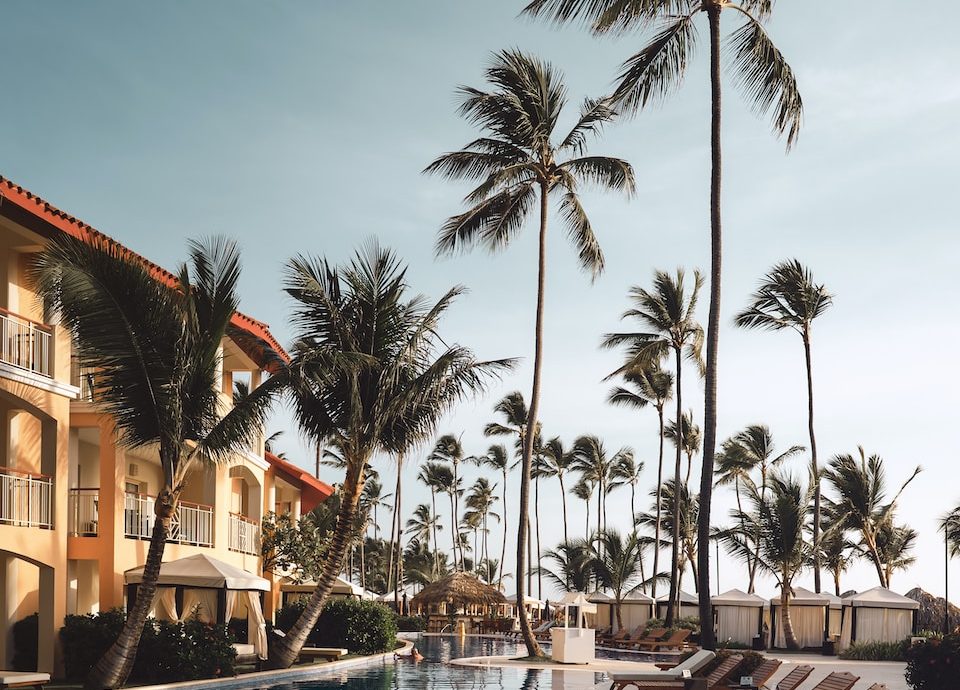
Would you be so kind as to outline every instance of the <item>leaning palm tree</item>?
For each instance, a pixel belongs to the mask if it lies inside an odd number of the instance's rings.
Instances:
[[[635,285],[628,293],[635,306],[624,312],[623,318],[637,319],[644,331],[607,334],[602,342],[605,347],[627,345],[628,363],[621,370],[659,363],[672,353],[675,363],[676,419],[682,418],[682,363],[685,356],[700,366],[703,331],[695,316],[699,292],[704,282],[698,271],[694,271],[694,284],[688,295],[685,283],[685,272],[678,268],[675,277],[663,271],[656,271],[652,292]],[[665,623],[669,626],[673,624],[675,613],[674,602],[678,599],[679,583],[680,514],[675,512],[671,522],[673,526],[670,594]],[[679,442],[676,447],[673,494],[680,494],[682,446]],[[679,502],[674,502],[674,510],[679,511]]]
[[[808,506],[812,499],[813,487],[805,487],[797,480],[788,474],[774,473],[770,478],[770,493],[763,496],[757,492],[751,493],[755,507],[756,520],[759,527],[757,541],[759,548],[753,555],[753,562],[775,579],[781,591],[781,624],[787,648],[793,650],[799,649],[792,625],[790,605],[793,581],[800,572],[811,564],[813,548],[806,540]],[[749,545],[738,536],[726,539],[734,554],[744,559],[749,558]]]
[[[633,531],[625,537],[615,530],[609,529],[599,533],[597,543],[593,548],[593,570],[601,586],[610,590],[613,595],[618,630],[623,628],[622,611],[622,602],[626,596],[636,591],[644,582],[640,574],[642,557],[642,550],[637,533]]]
[[[119,637],[90,672],[86,685],[97,690],[123,686],[132,668],[145,622],[152,605],[164,549],[187,475],[197,468],[225,461],[235,451],[248,446],[262,431],[262,423],[273,392],[284,382],[284,362],[276,355],[268,355],[278,376],[235,400],[233,408],[224,415],[220,399],[219,368],[224,337],[241,337],[230,324],[238,303],[239,251],[233,243],[220,240],[189,244],[190,264],[181,266],[176,276],[158,276],[157,269],[109,240],[93,235],[88,242],[60,235],[37,258],[34,275],[38,295],[57,312],[72,337],[79,365],[97,370],[97,406],[113,418],[119,443],[128,448],[157,447],[163,483],[155,501],[155,516],[138,600],[129,612]]]
[[[773,132],[785,136],[788,152],[798,136],[802,117],[802,103],[794,73],[763,27],[772,14],[773,0],[631,0],[532,0],[523,12],[563,22],[578,20],[586,22],[595,34],[623,33],[632,29],[657,29],[650,42],[622,64],[612,99],[619,107],[634,112],[669,95],[682,81],[697,38],[695,19],[702,14],[707,18],[710,50],[711,124],[710,233],[711,254],[710,297],[707,336],[703,457],[700,494],[702,509],[699,527],[699,540],[706,544],[710,536],[710,516],[716,436],[717,364],[719,339],[722,247],[721,218],[721,13],[727,11],[743,22],[729,35],[726,46],[731,53],[727,65],[748,101],[758,113],[772,112]],[[700,620],[712,620],[709,592],[709,548],[700,551]],[[705,625],[703,646],[711,650],[715,645],[712,629]]]
[[[665,437],[675,445],[679,443],[687,459],[687,467],[684,482],[689,483],[692,467],[693,456],[701,451],[702,435],[700,427],[694,422],[692,409],[680,416],[680,423],[675,419],[669,423],[665,431]]]
[[[765,277],[752,297],[750,306],[735,317],[735,322],[739,327],[772,330],[792,329],[801,336],[804,348],[807,386],[808,428],[811,453],[811,469],[814,479],[814,518],[813,523],[815,592],[821,592],[820,563],[821,501],[820,478],[821,469],[818,463],[816,440],[814,430],[814,403],[811,352],[811,338],[812,322],[832,305],[832,296],[823,285],[815,282],[810,270],[795,259],[776,264]]]
[[[747,427],[724,442],[719,456],[725,466],[725,474],[728,478],[738,465],[748,475],[758,469],[760,473],[760,481],[758,485],[751,481],[748,486],[756,487],[759,492],[761,503],[765,498],[770,470],[777,467],[788,459],[804,451],[805,447],[798,445],[791,446],[782,452],[777,452],[771,432],[766,425],[754,424]],[[748,561],[748,572],[749,576],[748,593],[754,593],[757,564],[757,556]],[[755,548],[758,552],[761,546],[758,538],[754,538]]]
[[[593,184],[601,188],[632,193],[634,186],[633,170],[625,160],[585,154],[587,141],[616,115],[605,100],[585,100],[574,127],[557,142],[555,130],[567,97],[561,76],[551,65],[517,51],[498,52],[486,72],[491,91],[462,87],[460,113],[484,132],[481,137],[468,144],[463,150],[442,155],[425,170],[448,178],[482,180],[465,199],[470,209],[449,219],[442,229],[437,244],[438,252],[449,253],[478,243],[495,252],[510,243],[534,208],[539,208],[538,279],[532,388],[526,428],[536,428],[540,402],[548,217],[551,197],[557,198],[560,216],[578,252],[581,266],[595,277],[604,269],[603,255],[589,219],[579,200],[580,185]],[[517,573],[518,597],[524,595],[523,574],[527,567],[525,547],[532,447],[532,438],[527,437],[523,447],[519,513]],[[521,607],[520,620],[522,633],[529,655],[541,655],[525,612]]]
[[[871,455],[868,459],[863,448],[859,447],[859,460],[848,454],[841,454],[833,457],[824,475],[833,487],[837,495],[836,500],[826,499],[827,512],[834,517],[836,527],[856,533],[860,538],[860,545],[876,569],[880,585],[887,588],[888,582],[878,541],[882,530],[892,523],[897,501],[905,489],[921,471],[921,467],[917,466],[889,503],[885,503],[886,481],[883,459],[876,455]]]
[[[326,261],[300,257],[289,262],[285,289],[296,302],[294,320],[297,331],[294,363],[302,362],[306,373],[291,384],[290,392],[300,429],[310,440],[334,439],[347,462],[337,527],[329,544],[323,570],[301,616],[284,637],[271,644],[269,665],[277,669],[291,666],[317,620],[342,564],[346,534],[364,484],[366,463],[377,453],[399,455],[424,442],[434,431],[438,420],[459,401],[483,390],[488,381],[513,363],[506,360],[479,363],[469,349],[445,343],[438,332],[440,319],[463,289],[454,287],[433,305],[423,296],[411,294],[404,269],[394,254],[373,243],[340,268]],[[321,355],[345,363],[332,368],[316,359]]]
[[[621,374],[624,384],[611,390],[607,400],[611,404],[640,409],[652,404],[657,411],[659,426],[659,441],[656,508],[656,523],[654,527],[654,545],[659,545],[661,534],[661,488],[663,484],[663,468],[665,432],[664,413],[665,404],[670,399],[673,389],[673,376],[669,371],[661,369],[658,362],[651,362],[644,365],[625,369]],[[654,574],[659,573],[659,546],[654,546],[653,569]],[[655,600],[658,577],[651,579],[651,595]]]

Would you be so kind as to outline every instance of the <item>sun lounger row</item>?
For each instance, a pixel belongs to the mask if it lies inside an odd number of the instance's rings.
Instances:
[[[630,634],[626,629],[622,629],[615,634],[598,637],[598,645],[603,646],[614,647],[620,649],[646,651],[652,652],[673,649],[682,650],[686,644],[687,639],[692,632],[687,629],[680,629],[667,636],[668,630],[664,628],[654,628],[644,634],[643,630],[644,626],[640,625]]]
[[[692,677],[703,677],[696,674],[706,669],[715,657],[715,652],[700,650],[675,667],[652,673],[613,673],[611,690],[683,690],[686,686],[684,673],[689,672]],[[708,690],[724,690],[735,687],[734,674],[743,661],[744,656],[737,654],[728,657],[705,677]],[[830,674],[809,690],[851,690],[860,678],[847,672],[835,672]],[[773,690],[796,690],[810,675],[814,669],[808,665],[798,665],[779,681]],[[769,688],[766,684],[779,668],[782,662],[775,659],[766,659],[752,672],[753,686],[761,688]],[[875,684],[866,690],[887,690],[882,684]]]

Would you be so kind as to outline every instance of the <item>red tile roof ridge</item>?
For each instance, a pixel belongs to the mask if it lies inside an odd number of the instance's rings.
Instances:
[[[47,201],[0,174],[0,185],[14,192],[19,198],[10,198],[14,202],[42,218],[58,229],[84,241],[88,240],[88,236],[92,236],[114,245],[127,252],[135,259],[142,262],[160,280],[174,286],[178,280],[174,274],[90,225],[52,205]],[[269,324],[237,311],[231,321],[238,327],[267,342],[285,361],[289,361],[289,356],[269,330]],[[0,201],[9,198],[0,187]],[[34,210],[27,207],[30,202],[39,209]],[[245,322],[250,324],[254,329],[245,327]]]
[[[333,487],[312,475],[306,470],[266,450],[264,456],[268,463],[290,478],[306,486],[311,490],[314,500],[308,502],[309,508],[304,508],[302,512],[309,512],[315,505],[329,497],[334,493]]]

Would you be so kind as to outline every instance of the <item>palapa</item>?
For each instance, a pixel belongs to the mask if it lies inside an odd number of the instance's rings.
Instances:
[[[500,591],[472,576],[462,572],[457,572],[427,585],[417,594],[413,598],[410,602],[412,606],[422,606],[443,603],[449,604],[457,609],[472,605],[484,605],[505,603],[506,599]]]

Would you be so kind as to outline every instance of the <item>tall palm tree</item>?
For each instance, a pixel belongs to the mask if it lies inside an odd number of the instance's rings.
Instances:
[[[700,366],[703,331],[695,316],[699,292],[704,282],[698,271],[694,271],[694,284],[688,295],[685,283],[685,272],[678,268],[675,277],[661,270],[655,273],[653,290],[649,291],[638,286],[632,287],[629,294],[634,306],[623,313],[623,318],[636,319],[645,331],[607,334],[602,342],[606,348],[623,344],[627,346],[628,364],[623,369],[642,366],[660,362],[672,353],[675,361],[676,419],[682,418],[682,363],[685,356]],[[674,623],[675,609],[674,602],[678,600],[679,582],[680,514],[674,513],[673,522],[670,595],[665,622],[669,627]],[[680,494],[682,445],[676,444],[674,483],[674,495]],[[674,510],[679,511],[679,503],[674,503]]]
[[[95,236],[86,241],[60,235],[37,258],[34,275],[38,296],[60,314],[61,322],[71,335],[79,365],[97,369],[97,406],[114,420],[119,444],[129,448],[157,446],[163,484],[155,501],[155,517],[139,595],[118,637],[89,674],[86,687],[99,689],[122,687],[130,673],[153,598],[165,545],[187,475],[194,469],[226,461],[233,452],[248,446],[262,431],[262,423],[273,394],[283,380],[283,361],[274,353],[271,365],[279,376],[234,401],[234,407],[224,415],[221,406],[219,368],[224,337],[241,337],[230,324],[238,303],[237,285],[240,273],[240,252],[232,242],[214,239],[206,243],[189,242],[189,260],[168,283],[156,275],[156,269],[109,240]]]
[[[562,507],[564,543],[569,543],[568,526],[568,516],[565,484],[564,479],[566,472],[570,469],[575,457],[572,449],[566,449],[558,436],[546,441],[542,449],[544,461],[543,466],[543,476],[554,476],[558,479],[560,490]]]
[[[484,132],[481,137],[468,144],[463,150],[442,155],[425,170],[454,179],[480,179],[480,184],[466,198],[467,212],[451,217],[442,228],[437,244],[438,252],[447,253],[479,243],[494,252],[509,244],[535,206],[539,206],[538,276],[532,388],[526,428],[536,428],[540,402],[548,220],[550,197],[557,198],[560,216],[578,252],[580,265],[595,277],[604,269],[603,255],[589,219],[579,200],[578,189],[585,183],[630,194],[634,188],[633,170],[625,160],[585,154],[587,141],[616,115],[604,100],[585,100],[574,127],[557,142],[554,133],[567,97],[561,76],[551,65],[517,51],[503,51],[494,55],[492,64],[485,72],[491,91],[462,87],[460,113]],[[526,569],[527,512],[532,456],[532,438],[527,437],[524,444],[521,475],[517,570],[518,598],[524,595],[523,573]],[[520,607],[521,633],[530,656],[542,654],[532,632],[526,611]]]
[[[698,549],[697,519],[699,514],[699,504],[698,497],[690,492],[686,484],[680,484],[679,500],[675,500],[676,484],[667,482],[664,486],[661,493],[663,513],[664,532],[671,536],[664,539],[660,546],[668,546],[673,550],[673,535],[677,534],[678,554],[677,567],[677,594],[674,603],[675,610],[679,605],[679,593],[683,576],[689,563],[697,587],[696,579],[697,569],[696,556]],[[652,528],[656,520],[656,512],[641,512],[636,517],[636,524],[640,527],[648,529]],[[675,531],[674,527],[674,518],[679,514],[679,522]],[[656,572],[651,575],[651,579],[659,578],[661,574]],[[655,497],[656,491],[652,490],[650,496]]]
[[[584,539],[589,541],[591,532],[590,527],[590,502],[592,498],[594,490],[594,485],[586,476],[581,476],[571,489],[571,493],[578,498],[584,501],[585,517],[585,526]]]
[[[497,562],[499,567],[497,579],[497,586],[502,592],[503,570],[505,558],[508,524],[507,519],[508,515],[507,500],[507,479],[510,468],[507,450],[502,444],[490,445],[485,455],[477,456],[471,459],[479,466],[488,467],[501,473],[502,483],[501,503],[502,507],[502,545],[500,558]]]
[[[897,501],[905,489],[920,472],[921,468],[917,466],[889,503],[884,503],[886,492],[886,477],[882,458],[873,454],[868,459],[863,448],[859,447],[859,460],[848,454],[841,454],[833,457],[824,475],[836,491],[837,500],[826,500],[827,508],[840,528],[855,532],[860,538],[861,547],[875,567],[880,585],[887,588],[888,582],[878,542],[881,530],[892,523]]]
[[[916,557],[910,553],[914,548],[919,535],[917,531],[906,525],[896,525],[891,522],[883,524],[877,534],[877,548],[883,567],[887,587],[891,587],[893,573],[899,570],[904,570],[912,566],[916,561]]]
[[[418,479],[428,487],[431,493],[431,504],[433,520],[433,543],[436,565],[439,573],[439,558],[440,554],[438,534],[441,528],[436,505],[436,495],[447,491],[446,487],[452,484],[452,472],[449,467],[435,462],[427,462],[418,473]]]
[[[785,135],[788,152],[798,136],[802,117],[802,102],[794,73],[763,27],[772,14],[774,3],[770,0],[633,0],[532,0],[523,12],[563,22],[578,20],[586,22],[595,34],[621,33],[634,29],[656,29],[649,43],[622,64],[612,99],[620,108],[634,112],[669,95],[682,82],[697,39],[696,18],[705,14],[709,33],[711,114],[710,242],[711,246],[710,297],[707,333],[703,459],[700,491],[701,513],[699,528],[699,540],[706,545],[709,538],[716,427],[717,371],[720,319],[722,244],[721,219],[721,14],[726,11],[742,22],[725,40],[730,56],[726,64],[753,109],[759,113],[772,112],[772,128],[777,135]],[[700,553],[700,620],[713,620],[709,594],[709,548]],[[715,646],[711,627],[706,625],[702,645],[709,650]]]
[[[657,411],[659,426],[659,441],[656,510],[656,523],[654,529],[654,552],[653,571],[655,576],[659,571],[659,546],[661,539],[661,488],[663,484],[664,441],[665,437],[664,411],[666,402],[670,399],[673,389],[673,376],[669,371],[661,369],[658,362],[649,362],[642,366],[628,367],[621,374],[624,384],[611,390],[607,401],[611,404],[640,409],[652,404]],[[651,595],[655,600],[658,578],[654,577],[651,582]]]
[[[406,523],[406,533],[413,539],[425,542],[429,551],[431,547],[431,539],[442,528],[437,517],[432,511],[430,506],[426,504],[418,504],[413,513]],[[434,554],[431,573],[435,578],[439,571],[439,563],[436,557],[436,544],[434,543]]]
[[[611,469],[611,488],[617,488],[621,486],[629,486],[631,495],[631,508],[630,512],[631,518],[636,514],[635,499],[636,486],[639,482],[640,476],[644,468],[644,463],[636,461],[632,453],[623,453],[617,455],[616,460]]]
[[[455,521],[460,516],[459,499],[463,492],[461,479],[459,475],[459,464],[465,460],[465,453],[459,437],[452,434],[445,434],[438,439],[428,459],[432,462],[441,462],[449,464],[452,470],[453,478],[453,485],[458,489],[450,494],[452,501],[452,517]],[[454,556],[454,563],[456,566],[457,555],[455,551]],[[462,565],[463,554],[461,550],[460,559]]]
[[[748,474],[759,469],[760,475],[760,482],[758,486],[753,482],[747,485],[757,486],[761,503],[765,499],[770,469],[778,466],[788,459],[804,451],[805,447],[798,445],[791,446],[782,452],[777,453],[771,432],[766,425],[756,424],[750,425],[723,443],[720,455],[725,466],[725,474],[729,476],[729,472],[735,472],[738,464]],[[748,568],[749,576],[748,593],[754,593],[758,557],[756,553],[753,559],[748,560]],[[759,539],[755,538],[755,552],[762,548]]]
[[[814,479],[814,514],[813,527],[815,592],[821,592],[820,559],[821,506],[820,473],[814,429],[814,402],[811,351],[812,322],[832,305],[832,297],[823,284],[815,283],[811,270],[794,259],[776,264],[764,278],[756,292],[752,295],[750,306],[736,316],[735,322],[739,327],[772,330],[792,329],[801,336],[804,348],[806,370],[808,413],[808,430],[811,453],[811,469]]]
[[[680,416],[680,423],[675,419],[669,423],[665,431],[666,438],[675,444],[679,444],[687,458],[687,468],[684,482],[689,483],[692,467],[692,459],[701,449],[702,437],[701,428],[693,421],[693,411],[692,409]]]
[[[389,510],[393,507],[387,501],[393,494],[383,494],[382,484],[377,477],[369,477],[366,482],[362,494],[364,502],[372,512],[373,519],[371,523],[373,528],[373,536],[375,537],[380,530],[378,520],[378,509],[382,507]]]
[[[597,489],[597,499],[598,531],[606,530],[605,501],[611,484],[613,480],[612,475],[613,468],[626,455],[632,456],[632,450],[626,447],[622,448],[613,456],[609,456],[601,439],[594,435],[584,435],[575,440],[572,453],[573,458],[569,469],[580,473],[581,477]]]
[[[839,597],[842,591],[840,581],[842,576],[849,568],[859,555],[856,545],[845,536],[844,530],[830,527],[821,533],[820,548],[820,562],[822,566],[833,578],[835,595]],[[827,524],[832,524],[829,515],[823,514]]]
[[[622,611],[622,603],[625,597],[638,589],[644,583],[640,573],[642,558],[641,547],[636,531],[624,536],[615,530],[609,529],[599,532],[597,544],[593,548],[593,570],[601,586],[610,590],[613,595],[618,630],[623,628]]]
[[[750,472],[755,468],[743,458],[742,453],[736,452],[730,452],[733,444],[732,439],[727,439],[722,445],[720,450],[716,455],[716,487],[733,485],[736,501],[736,509],[733,516],[738,522],[739,532],[745,539],[754,534],[756,530],[748,530],[746,525],[747,515],[743,507],[741,486],[753,491],[757,490]],[[754,549],[748,549],[745,559],[748,574],[754,572],[752,554]]]
[[[553,570],[543,566],[542,562],[539,568],[556,587],[565,590],[585,592],[591,588],[591,581],[593,577],[593,551],[587,539],[577,539],[570,542],[563,542],[553,549],[546,550],[543,555],[543,560],[553,562]]]
[[[496,483],[491,484],[487,477],[478,477],[471,487],[466,500],[467,507],[478,514],[483,535],[481,548],[477,555],[484,562],[489,560],[488,542],[489,526],[489,521],[491,517],[499,522],[500,515],[492,510],[499,499],[495,492],[496,488]]]
[[[793,581],[800,572],[811,564],[813,549],[805,537],[809,504],[813,493],[812,487],[805,487],[790,475],[774,472],[769,479],[771,492],[767,495],[751,492],[759,527],[757,541],[759,548],[753,555],[753,562],[776,579],[781,591],[781,624],[788,650],[799,650],[792,624],[790,604]],[[734,536],[728,540],[734,553],[744,559],[748,558],[750,546],[739,536]]]
[[[294,363],[301,363],[306,374],[291,382],[290,392],[300,429],[310,440],[333,439],[347,461],[337,528],[329,544],[323,571],[302,615],[283,638],[271,644],[269,666],[286,669],[295,660],[321,612],[343,561],[347,525],[351,524],[365,480],[364,469],[375,453],[398,455],[425,441],[434,431],[439,418],[461,400],[483,390],[488,381],[513,363],[509,361],[479,362],[468,348],[443,342],[438,331],[441,318],[462,290],[456,286],[435,303],[410,292],[405,270],[393,253],[373,243],[340,268],[325,260],[297,257],[287,267],[286,290],[295,301],[294,323],[297,329]]]

